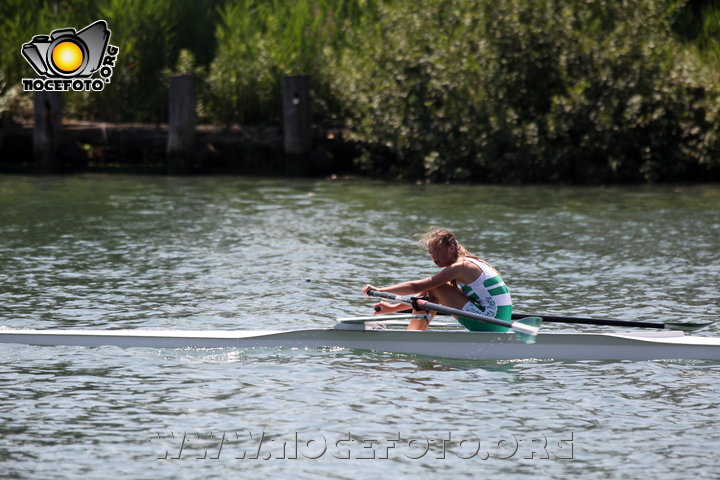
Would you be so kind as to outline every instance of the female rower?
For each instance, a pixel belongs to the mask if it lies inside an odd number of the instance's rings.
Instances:
[[[489,263],[469,253],[456,239],[453,233],[446,229],[433,228],[423,235],[420,242],[425,246],[435,264],[442,269],[439,273],[427,278],[402,283],[382,288],[366,285],[361,291],[368,297],[368,290],[374,290],[402,295],[429,296],[431,302],[458,309],[508,321],[511,321],[512,307],[511,296],[499,274]],[[478,331],[506,331],[507,328],[473,319],[459,317],[458,321],[469,330]],[[381,301],[374,306],[377,314],[397,312],[407,308],[404,304],[396,305]],[[426,330],[430,322],[416,317],[409,323],[408,330]],[[415,311],[413,313],[419,314],[426,313]]]

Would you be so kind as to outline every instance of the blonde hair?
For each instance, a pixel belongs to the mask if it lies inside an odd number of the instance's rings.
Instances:
[[[472,254],[462,245],[458,242],[454,234],[449,230],[432,226],[422,234],[419,241],[421,248],[427,249],[437,245],[442,244],[448,247],[452,245],[456,245],[456,255],[454,261],[461,257],[469,257],[484,261],[478,257]]]

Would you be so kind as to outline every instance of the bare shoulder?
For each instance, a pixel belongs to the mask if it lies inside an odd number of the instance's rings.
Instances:
[[[456,279],[463,283],[468,284],[476,280],[483,272],[480,266],[465,257],[459,259],[454,265],[456,273]]]

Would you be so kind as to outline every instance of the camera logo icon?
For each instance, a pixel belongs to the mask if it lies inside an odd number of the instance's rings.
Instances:
[[[119,48],[109,45],[110,33],[107,24],[104,20],[99,20],[78,31],[73,28],[65,28],[53,30],[50,35],[35,35],[30,42],[22,45],[21,53],[37,74],[48,80],[34,79],[23,79],[24,91],[47,90],[73,90],[80,91],[91,90],[96,91],[104,89],[103,83],[110,83]],[[92,79],[92,75],[98,72],[102,79]]]

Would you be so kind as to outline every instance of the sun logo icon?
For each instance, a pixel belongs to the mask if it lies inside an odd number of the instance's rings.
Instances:
[[[54,47],[52,54],[52,63],[59,70],[65,73],[71,74],[77,71],[82,66],[84,58],[83,52],[78,44],[72,41],[63,41]]]

